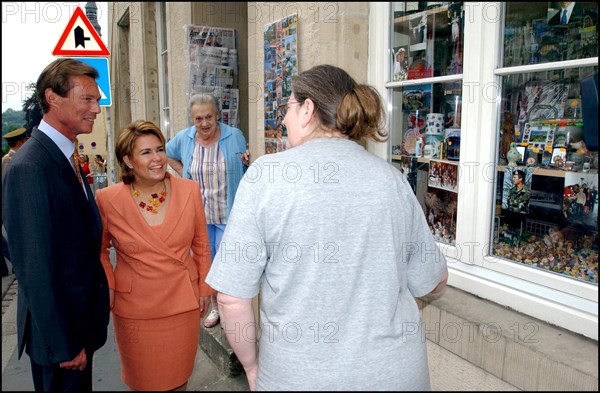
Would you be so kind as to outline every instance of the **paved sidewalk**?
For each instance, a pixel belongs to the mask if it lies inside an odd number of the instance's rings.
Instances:
[[[427,341],[432,391],[515,391],[520,390],[505,382],[434,343]],[[2,391],[33,391],[29,360],[25,353],[21,359],[17,361],[16,346],[17,342],[16,331],[16,299],[18,289],[13,275],[2,278],[3,305],[2,310]],[[213,362],[199,346],[194,371],[188,383],[188,391],[248,391],[247,379],[244,374],[237,377],[228,377]],[[115,344],[112,325],[110,323],[107,343],[95,354],[93,375],[94,379],[94,391],[123,391],[130,390],[121,382],[119,357]]]
[[[24,353],[21,359],[17,359],[16,311],[18,286],[13,274],[2,278],[2,391],[34,391],[30,368],[30,362],[28,356]],[[199,346],[193,374],[188,383],[188,391],[248,391],[247,379],[244,374],[233,378],[225,376]],[[95,391],[129,391],[128,387],[122,383],[120,373],[120,362],[117,350],[111,321],[109,326],[107,343],[95,353],[93,374]]]

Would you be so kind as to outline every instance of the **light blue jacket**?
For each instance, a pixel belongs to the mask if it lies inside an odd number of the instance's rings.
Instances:
[[[221,133],[219,141],[219,147],[225,159],[226,165],[227,196],[226,217],[228,219],[238,186],[247,168],[241,161],[241,155],[245,153],[247,147],[245,138],[240,130],[220,122],[218,123]],[[192,126],[178,132],[166,145],[167,157],[183,162],[182,177],[192,179],[188,171],[194,150],[194,142],[196,131],[196,127]]]

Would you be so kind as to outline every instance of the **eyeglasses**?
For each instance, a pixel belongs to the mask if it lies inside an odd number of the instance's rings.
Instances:
[[[298,101],[288,100],[288,102],[284,105],[280,107],[280,113],[282,117],[285,117],[288,109],[290,108],[288,106],[292,104],[303,104],[303,100],[302,102]]]
[[[197,123],[201,123],[206,120],[207,122],[211,122],[213,120],[214,116],[213,114],[209,114],[203,117],[199,116],[198,116],[194,118],[194,121]]]

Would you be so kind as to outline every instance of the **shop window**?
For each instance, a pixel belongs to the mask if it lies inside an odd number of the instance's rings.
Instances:
[[[492,254],[504,259],[598,285],[598,149],[597,124],[598,102],[597,84],[598,72],[597,62],[591,66],[576,64],[597,56],[597,7],[596,3],[574,2],[564,13],[560,3],[505,3],[503,67],[548,63],[547,71],[524,72],[523,68],[502,77],[496,192]],[[578,60],[557,68],[551,64],[567,60]]]
[[[462,2],[449,3],[445,2],[397,2],[392,4],[393,24],[393,32],[391,54],[392,81],[399,81],[457,74],[462,73],[462,63],[464,12]]]
[[[169,94],[169,80],[170,76],[169,69],[169,51],[167,33],[167,27],[166,2],[156,2],[156,18],[158,41],[158,52],[160,57],[158,61],[159,72],[160,94],[160,104],[161,110],[160,115],[163,133],[164,131],[166,135],[170,140],[172,130],[171,129]]]
[[[390,140],[392,163],[405,175],[424,211],[431,230],[437,241],[455,245],[456,232],[460,146],[462,88],[461,79],[463,56],[463,27],[464,11],[462,2],[392,2],[393,27],[390,52],[391,56],[390,69],[391,83],[398,82],[390,91],[393,109],[390,113],[392,126]],[[432,83],[419,83],[414,81],[432,77]],[[436,77],[446,77],[445,82],[436,82]]]
[[[504,67],[589,58],[598,56],[597,33],[596,27],[598,18],[596,2],[507,2],[504,34]]]

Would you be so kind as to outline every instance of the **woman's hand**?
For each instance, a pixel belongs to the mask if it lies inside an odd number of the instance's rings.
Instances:
[[[114,306],[114,289],[109,288],[109,299],[110,309],[112,310]]]
[[[246,368],[245,366],[245,372],[248,382],[250,391],[256,391],[256,381],[258,370],[258,364],[254,362],[250,367]]]
[[[201,318],[203,318],[209,309],[211,303],[210,298],[212,297],[208,296],[201,296],[198,301],[199,305],[200,313]]]
[[[250,155],[249,146],[247,143],[247,148],[245,152],[241,156],[241,158],[243,165],[248,166],[249,166],[250,162]]]

